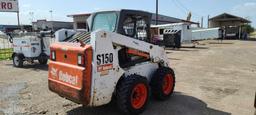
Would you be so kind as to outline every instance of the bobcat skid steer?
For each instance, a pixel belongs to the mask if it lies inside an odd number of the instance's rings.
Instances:
[[[93,13],[89,19],[87,20],[91,31],[80,37],[72,37],[64,43],[51,44],[48,84],[50,90],[65,98],[88,107],[94,107],[104,105],[110,103],[112,99],[116,101],[120,110],[126,114],[141,114],[145,109],[149,99],[150,93],[157,99],[162,100],[168,99],[173,92],[175,84],[175,76],[174,71],[170,68],[167,56],[163,48],[152,44],[150,38],[150,31],[151,13],[133,10],[122,10],[118,11],[105,11]]]

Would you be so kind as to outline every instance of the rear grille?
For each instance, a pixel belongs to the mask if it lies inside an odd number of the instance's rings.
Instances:
[[[87,44],[88,43],[90,42],[90,38],[91,34],[88,32],[79,32],[75,34],[69,38],[64,41],[66,42],[70,42],[74,43],[78,41],[76,40],[80,40]]]

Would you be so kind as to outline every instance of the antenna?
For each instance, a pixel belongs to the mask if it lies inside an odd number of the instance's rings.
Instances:
[[[193,13],[189,12],[187,17],[187,21],[191,21],[192,14]]]

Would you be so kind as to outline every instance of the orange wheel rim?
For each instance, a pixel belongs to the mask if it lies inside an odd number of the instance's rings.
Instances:
[[[146,87],[145,85],[141,83],[142,84],[137,84],[132,91],[131,100],[132,107],[136,109],[140,109],[145,103],[147,99],[148,92]]]
[[[169,95],[171,92],[173,88],[173,79],[172,75],[168,74],[166,75],[165,76],[163,80],[163,84],[162,87],[164,94]]]

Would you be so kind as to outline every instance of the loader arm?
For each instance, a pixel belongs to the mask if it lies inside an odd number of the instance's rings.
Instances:
[[[113,44],[118,46],[125,47],[138,50],[139,51],[143,52],[148,53],[150,57],[149,57],[152,62],[157,63],[161,63],[165,65],[163,66],[168,66],[168,59],[166,54],[164,50],[165,49],[156,45],[151,44],[147,42],[136,39],[122,35],[112,32],[103,31],[103,34],[110,35],[109,39],[110,38],[112,40]]]

